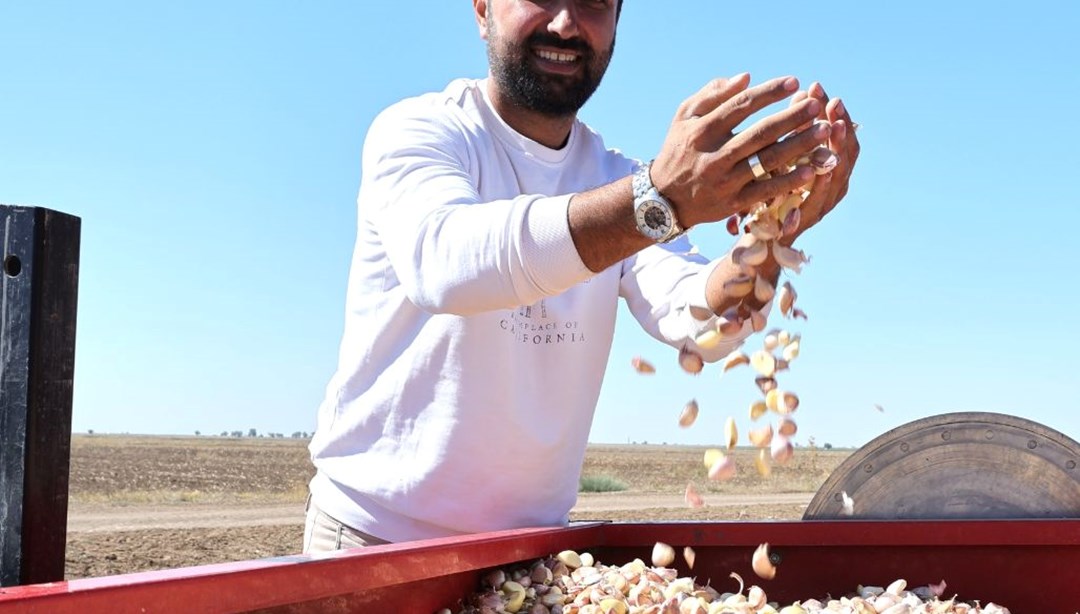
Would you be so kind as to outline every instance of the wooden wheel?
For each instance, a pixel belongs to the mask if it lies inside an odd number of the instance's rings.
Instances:
[[[1005,414],[968,412],[938,415],[915,421],[887,432],[862,447],[837,467],[817,492],[804,514],[803,519],[919,519],[1080,518],[1080,444],[1063,434],[1032,421]],[[852,513],[844,514],[843,492],[853,500]]]

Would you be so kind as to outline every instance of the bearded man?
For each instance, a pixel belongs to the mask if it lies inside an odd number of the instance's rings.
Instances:
[[[750,322],[712,347],[701,347],[694,341],[740,298],[724,293],[724,283],[741,274],[729,253],[710,261],[692,248],[685,230],[724,219],[813,181],[800,224],[786,239],[791,241],[822,218],[843,197],[859,149],[840,99],[828,100],[818,84],[801,93],[795,77],[776,78],[751,87],[749,74],[715,79],[680,105],[662,148],[651,163],[640,163],[612,149],[576,115],[601,82],[614,50],[622,0],[472,0],[476,21],[488,47],[489,73],[485,79],[455,79],[442,91],[399,101],[373,121],[364,144],[356,242],[347,291],[345,324],[337,371],[329,382],[310,449],[317,472],[311,484],[303,549],[308,552],[515,528],[564,525],[575,502],[588,436],[612,342],[619,298],[648,333],[672,347],[714,362],[740,345],[751,332]],[[813,168],[785,165],[823,145],[840,155],[834,170],[816,177]],[[736,128],[754,113],[787,98],[791,104],[736,133]],[[775,283],[779,268],[771,259],[757,269]]]

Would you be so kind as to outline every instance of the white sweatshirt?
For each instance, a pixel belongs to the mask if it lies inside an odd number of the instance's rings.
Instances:
[[[600,136],[577,121],[564,148],[554,151],[518,134],[498,117],[486,96],[484,80],[456,80],[443,91],[405,100],[388,108],[373,122],[364,146],[358,208],[358,234],[351,268],[338,370],[329,383],[310,448],[317,473],[310,486],[314,503],[329,515],[361,531],[393,542],[504,529],[565,524],[575,503],[581,466],[614,332],[618,298],[622,296],[641,325],[655,338],[679,348],[689,343],[711,362],[729,353],[749,333],[707,352],[690,341],[711,324],[691,317],[688,305],[705,306],[704,282],[713,265],[694,251],[686,238],[649,248],[595,275],[581,261],[568,231],[567,212],[570,196],[629,175],[637,162],[605,147]]]

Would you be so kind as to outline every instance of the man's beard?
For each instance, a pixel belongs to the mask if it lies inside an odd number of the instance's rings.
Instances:
[[[615,44],[614,37],[609,49],[597,55],[584,41],[577,39],[565,40],[553,35],[538,33],[532,35],[521,45],[515,45],[510,41],[502,41],[493,27],[489,33],[488,53],[492,74],[502,92],[516,105],[539,114],[554,117],[562,117],[575,114],[595,92],[611,60]],[[532,49],[537,46],[574,52],[580,55],[578,62],[584,64],[584,71],[577,75],[560,75],[540,72],[532,65],[533,57]]]

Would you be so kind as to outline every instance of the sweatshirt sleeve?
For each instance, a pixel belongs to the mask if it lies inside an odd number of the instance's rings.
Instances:
[[[705,289],[707,280],[719,260],[709,260],[700,254],[685,235],[670,243],[650,246],[623,262],[620,291],[634,317],[648,333],[655,338],[676,348],[688,347],[698,353],[708,362],[716,362],[742,345],[753,332],[748,321],[737,335],[725,337],[718,345],[709,349],[701,348],[693,340],[716,325],[716,315],[703,320],[694,317],[692,306],[708,311]],[[764,308],[767,314],[771,303]]]
[[[464,128],[434,106],[419,110],[403,105],[384,112],[374,121],[363,146],[361,191],[358,200],[360,220],[371,224],[386,252],[397,279],[412,302],[425,311],[463,315],[533,303],[542,298],[561,292],[593,275],[580,259],[571,237],[567,217],[570,196],[523,195],[482,203],[475,181],[475,158],[470,152]]]

